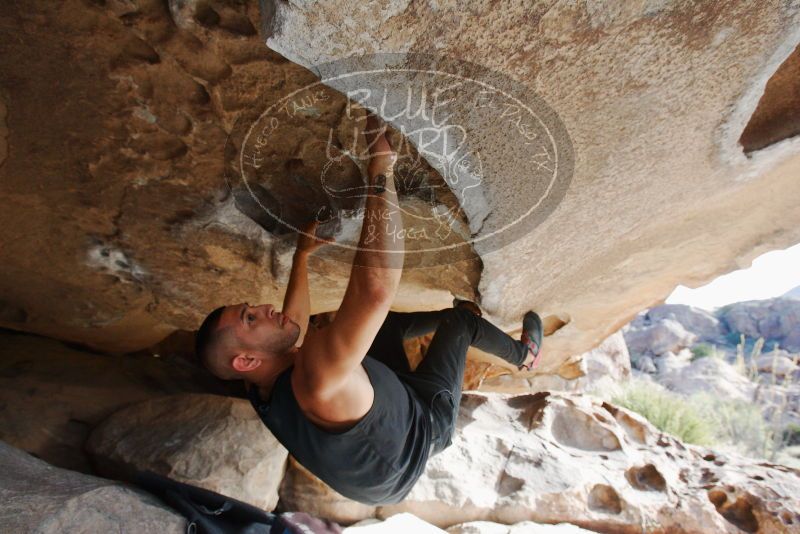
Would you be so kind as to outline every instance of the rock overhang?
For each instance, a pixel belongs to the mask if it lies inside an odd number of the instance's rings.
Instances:
[[[397,309],[446,306],[450,293],[481,298],[488,315],[511,331],[528,307],[553,318],[545,370],[574,375],[574,356],[594,346],[643,308],[659,302],[678,283],[697,285],[726,270],[747,264],[757,253],[798,242],[798,138],[792,135],[745,154],[738,141],[763,92],[784,86],[769,81],[799,42],[797,8],[777,1],[752,5],[734,1],[683,9],[669,3],[537,6],[524,13],[509,4],[487,14],[473,6],[360,3],[353,14],[333,4],[263,3],[270,24],[269,45],[285,57],[268,50],[253,30],[261,17],[255,1],[235,8],[220,2],[88,6],[69,3],[58,13],[44,4],[34,6],[36,26],[28,14],[11,12],[5,29],[19,38],[6,43],[9,79],[2,94],[10,148],[2,165],[3,186],[15,208],[4,215],[3,325],[87,343],[108,350],[137,350],[176,329],[193,329],[216,303],[246,299],[278,300],[286,244],[243,218],[231,222],[225,180],[225,141],[243,111],[319,79],[286,57],[302,65],[320,64],[347,55],[435,53],[485,66],[533,89],[559,116],[575,148],[574,175],[562,202],[530,232],[505,247],[457,263],[406,273]],[[317,264],[315,311],[335,309],[347,276],[344,262]],[[505,172],[494,190],[481,192],[486,206],[518,199],[522,187]],[[296,137],[298,151],[288,151],[276,165],[290,175],[314,159],[315,148]],[[462,221],[469,235],[480,230],[490,210],[477,205]],[[65,77],[65,66],[71,71],[60,110],[45,90]],[[15,238],[21,212],[27,213],[26,239]],[[82,52],[55,47],[71,40],[82,43]],[[377,8],[378,17],[360,19],[355,13]],[[316,11],[314,24],[303,9]]]

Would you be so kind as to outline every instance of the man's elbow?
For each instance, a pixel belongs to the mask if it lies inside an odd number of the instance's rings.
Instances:
[[[397,289],[395,285],[384,283],[377,283],[368,284],[365,290],[365,298],[371,303],[377,306],[390,306],[394,299]]]
[[[388,276],[387,273],[379,273],[366,271],[363,276],[355,277],[351,280],[354,284],[360,297],[369,301],[381,304],[390,303],[393,301],[399,285],[400,276]]]
[[[367,276],[360,280],[358,284],[358,292],[363,302],[372,303],[378,305],[383,305],[390,304],[394,299],[399,281],[395,281],[384,277],[376,276]]]

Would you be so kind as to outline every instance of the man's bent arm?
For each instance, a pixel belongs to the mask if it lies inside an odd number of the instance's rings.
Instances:
[[[403,223],[397,197],[393,174],[389,171],[375,171],[374,174],[385,177],[385,182],[376,184],[376,176],[370,176],[370,192],[366,202],[365,213],[358,248],[354,258],[347,290],[382,300],[388,299],[390,304],[398,288],[402,272],[404,257]]]
[[[349,376],[362,361],[387,315],[397,290],[402,272],[404,250],[403,227],[392,171],[395,155],[382,133],[374,140],[368,174],[370,188],[366,201],[364,219],[357,252],[355,256],[348,285],[340,308],[333,322],[310,340],[304,348],[305,356],[304,360],[305,373],[310,389],[320,395],[332,394],[345,383]],[[385,175],[385,183],[377,178]]]

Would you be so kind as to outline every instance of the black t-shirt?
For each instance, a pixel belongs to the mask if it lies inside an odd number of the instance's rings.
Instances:
[[[370,505],[398,503],[405,498],[423,472],[431,451],[431,439],[432,425],[429,411],[418,394],[383,363],[367,355],[362,362],[374,389],[374,402],[368,413],[353,427],[341,433],[330,432],[318,426],[304,416],[293,394],[290,377],[293,365],[286,369],[278,376],[267,401],[260,398],[257,387],[250,388],[249,397],[259,416],[272,433],[298,462],[343,496]]]

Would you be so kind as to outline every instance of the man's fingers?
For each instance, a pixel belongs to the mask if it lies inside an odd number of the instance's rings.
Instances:
[[[385,122],[372,112],[368,111],[367,112],[366,130],[373,131],[377,130],[381,127],[385,127]]]
[[[368,112],[366,124],[364,130],[364,134],[369,146],[372,146],[376,141],[380,141],[381,137],[386,137],[388,143],[388,136],[386,135],[388,131],[388,125],[384,120],[371,112]]]
[[[319,223],[319,221],[313,220],[305,225],[303,229],[303,232],[308,234],[315,235],[315,233]]]
[[[306,235],[300,237],[306,241],[306,246],[317,248],[322,245],[335,243],[335,236],[327,237],[321,237],[315,234],[321,221],[315,220],[307,223],[303,226],[302,231]]]

